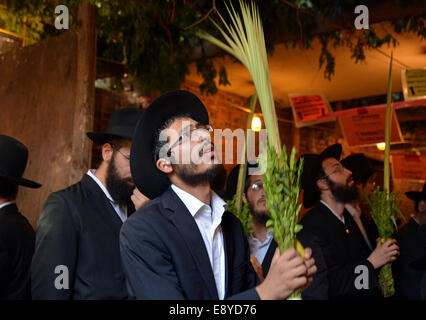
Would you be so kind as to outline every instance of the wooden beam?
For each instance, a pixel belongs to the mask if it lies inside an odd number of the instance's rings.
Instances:
[[[95,89],[94,85],[96,72],[96,40],[95,17],[95,8],[91,5],[87,3],[79,4],[77,22],[78,45],[76,95],[75,108],[73,119],[72,161],[69,179],[69,183],[72,184],[80,180],[83,173],[88,169],[91,162],[91,152],[92,142],[86,137],[86,132],[91,131],[93,127],[94,108],[95,98]]]

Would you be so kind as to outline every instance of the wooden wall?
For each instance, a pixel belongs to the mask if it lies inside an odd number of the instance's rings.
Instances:
[[[89,166],[91,145],[86,136],[86,132],[91,130],[93,119],[95,61],[96,55],[96,40],[94,28],[84,23],[94,11],[85,5],[79,12],[79,19],[83,19],[78,30],[68,31],[59,36],[0,56],[0,133],[14,137],[26,145],[29,150],[29,159],[24,176],[44,185],[39,189],[19,188],[17,202],[20,209],[35,228],[43,203],[51,192],[67,187],[71,183],[78,181]]]

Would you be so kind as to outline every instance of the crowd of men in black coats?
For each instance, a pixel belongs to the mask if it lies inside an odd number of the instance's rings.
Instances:
[[[176,90],[160,95],[145,111],[129,108],[119,110],[112,115],[105,133],[88,132],[88,137],[102,148],[102,159],[96,169],[89,169],[77,183],[50,195],[44,204],[35,232],[16,204],[18,187],[40,188],[40,184],[23,178],[29,152],[22,143],[11,137],[0,134],[0,300],[127,299],[287,299],[297,288],[302,288],[302,298],[307,300],[382,299],[378,278],[379,271],[386,263],[392,263],[396,292],[394,299],[426,299],[426,182],[422,191],[412,191],[405,193],[414,203],[414,215],[392,238],[381,242],[363,199],[374,189],[374,173],[363,154],[353,154],[341,160],[342,148],[340,144],[331,145],[319,154],[305,154],[302,181],[304,207],[310,209],[301,220],[303,228],[296,237],[306,249],[304,258],[293,248],[280,254],[273,233],[267,231],[266,223],[269,218],[261,173],[255,165],[247,171],[243,202],[249,203],[253,233],[247,238],[240,221],[226,209],[226,202],[221,198],[230,199],[235,194],[238,166],[233,169],[228,178],[226,192],[211,189],[211,182],[223,168],[211,140],[208,112],[202,102],[194,95],[186,91]],[[179,162],[185,152],[196,156],[198,161],[183,164]],[[163,136],[168,129],[178,134]]]

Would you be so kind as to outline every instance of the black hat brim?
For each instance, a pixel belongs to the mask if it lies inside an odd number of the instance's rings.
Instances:
[[[410,191],[405,193],[408,198],[412,200],[417,201],[422,199],[426,200],[426,193],[415,191]]]
[[[96,144],[101,146],[113,140],[120,139],[127,139],[132,140],[132,137],[130,136],[121,136],[112,134],[104,133],[91,132],[87,132],[86,134],[88,137],[90,139]]]
[[[159,129],[163,126],[166,121],[174,117],[182,115],[186,115],[204,126],[209,123],[209,118],[208,113],[203,103],[193,94],[182,90],[168,91],[156,99],[155,99],[145,111],[138,123],[135,130],[131,149],[130,162],[132,177],[137,188],[146,196],[151,199],[158,197],[167,189],[170,184],[168,177],[157,168],[155,161],[154,148]]]
[[[18,184],[19,185],[26,187],[33,188],[33,189],[40,188],[42,185],[36,182],[20,177],[14,177],[6,176],[2,176],[2,178],[4,178]]]
[[[308,154],[302,155],[304,162],[304,166],[302,176],[302,188],[304,189],[303,198],[303,204],[305,208],[309,208],[313,206],[318,197],[318,192],[316,186],[316,181],[322,162],[326,159],[330,158],[334,158],[339,161],[342,153],[342,146],[339,144],[335,144],[328,147],[324,150],[318,155],[314,154]]]

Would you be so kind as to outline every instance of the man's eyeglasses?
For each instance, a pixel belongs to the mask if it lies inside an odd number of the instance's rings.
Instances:
[[[343,173],[345,169],[341,164],[337,164],[339,165],[329,174],[321,177],[318,179],[325,179],[329,177],[331,175],[337,173]]]
[[[256,191],[263,190],[263,183],[254,183],[249,187],[254,191]]]
[[[173,148],[181,143],[189,141],[191,139],[191,135],[193,140],[197,140],[199,136],[205,132],[206,129],[209,133],[213,132],[213,130],[212,126],[208,124],[204,125],[196,124],[196,125],[189,127],[191,128],[186,128],[183,130],[183,134],[175,141],[168,150],[167,152],[167,156],[170,157],[171,155],[171,151]]]
[[[119,147],[115,146],[116,145],[111,145],[111,146],[113,149],[114,150],[121,154],[124,158],[130,161],[130,155],[126,155],[119,150]]]

